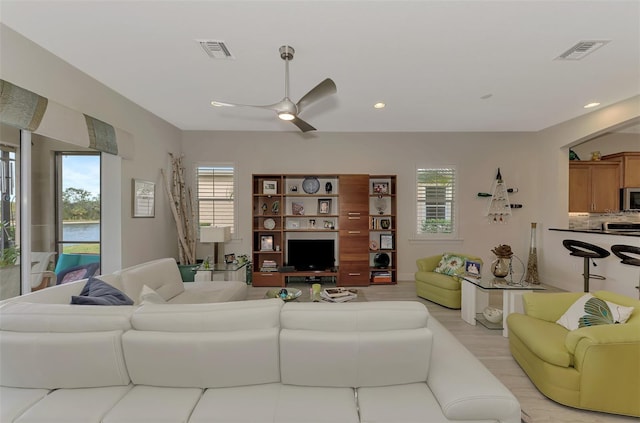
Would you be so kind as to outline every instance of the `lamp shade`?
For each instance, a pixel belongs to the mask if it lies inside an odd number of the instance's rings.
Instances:
[[[210,243],[227,242],[231,240],[231,227],[210,227],[204,226],[200,228],[200,241],[203,243]]]

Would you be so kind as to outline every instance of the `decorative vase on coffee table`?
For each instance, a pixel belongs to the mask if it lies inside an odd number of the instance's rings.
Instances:
[[[509,258],[498,257],[492,262],[491,266],[491,270],[493,275],[498,278],[504,278],[509,274],[510,264],[511,259]]]

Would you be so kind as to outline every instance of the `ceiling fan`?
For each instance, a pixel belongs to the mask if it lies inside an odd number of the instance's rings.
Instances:
[[[282,46],[279,48],[280,56],[285,62],[285,95],[283,99],[275,104],[267,105],[256,105],[238,104],[216,101],[211,102],[212,106],[225,107],[250,107],[266,109],[275,111],[280,119],[291,122],[299,128],[302,132],[317,130],[311,125],[298,117],[305,108],[327,96],[336,93],[337,89],[335,83],[329,78],[322,81],[301,98],[297,103],[293,103],[289,97],[289,61],[293,59],[295,51],[291,46]]]

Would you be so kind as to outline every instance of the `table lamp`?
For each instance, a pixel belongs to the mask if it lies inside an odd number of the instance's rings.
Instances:
[[[200,228],[200,242],[205,243],[214,243],[214,254],[213,259],[216,260],[214,264],[219,263],[224,263],[224,251],[218,244],[227,242],[231,240],[231,227],[216,227],[204,226]]]

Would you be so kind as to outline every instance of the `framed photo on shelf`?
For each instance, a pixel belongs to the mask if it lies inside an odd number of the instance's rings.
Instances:
[[[388,194],[390,193],[389,188],[389,182],[385,182],[375,181],[372,184],[372,190],[374,194]]]
[[[334,225],[333,221],[329,220],[324,220],[324,229],[334,229]]]
[[[263,181],[263,194],[269,195],[273,195],[277,194],[277,181],[273,180],[267,180]]]
[[[274,251],[274,239],[273,235],[261,235],[260,238],[260,244],[261,248],[259,249],[262,251]]]
[[[235,253],[231,253],[233,254],[225,254],[224,256],[225,264],[233,264],[236,260]]]
[[[155,217],[155,183],[138,179],[132,179],[132,218],[151,218]]]
[[[304,205],[302,202],[293,202],[292,205],[292,214],[295,215],[303,215],[305,214]]]
[[[297,220],[287,220],[287,225],[286,223],[287,229],[299,229],[299,221]]]
[[[318,214],[330,214],[331,212],[331,204],[332,200],[330,199],[319,199],[318,202]]]
[[[391,234],[381,234],[380,237],[380,249],[383,250],[392,250],[393,248],[393,235]]]

